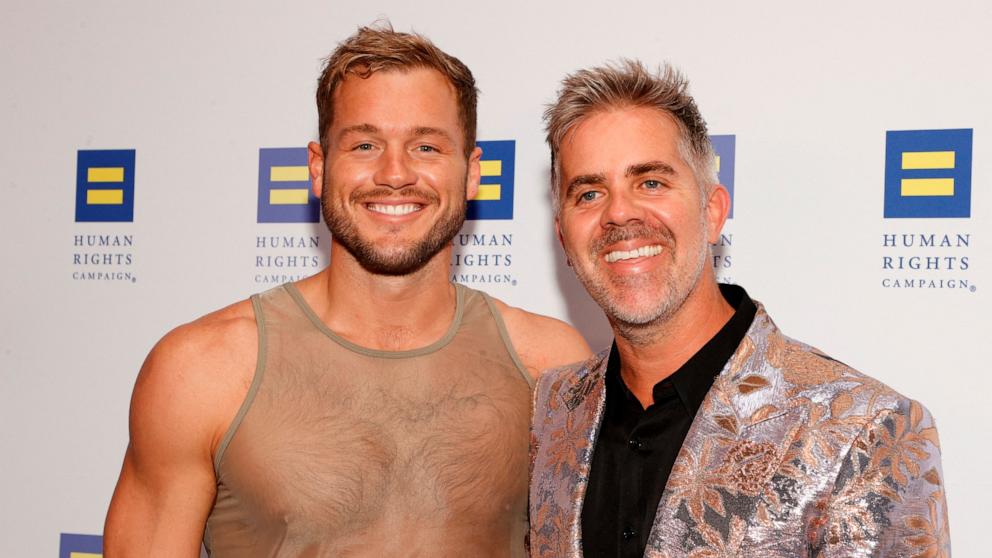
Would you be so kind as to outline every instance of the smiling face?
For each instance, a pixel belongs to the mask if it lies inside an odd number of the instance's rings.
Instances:
[[[329,129],[326,156],[315,142],[310,145],[310,168],[316,194],[321,198],[324,217],[335,243],[343,247],[368,271],[379,274],[404,275],[418,270],[447,246],[464,222],[467,195],[473,197],[478,186],[480,150],[476,149],[466,161],[463,135],[454,88],[434,69],[415,69],[379,71],[364,79],[353,75],[345,79],[335,92],[333,121]]]
[[[715,241],[725,219],[729,200],[723,187],[706,188],[706,197],[679,152],[679,129],[670,116],[654,108],[632,107],[600,110],[585,118],[566,135],[559,151],[561,170],[561,208],[557,222],[560,240],[581,282],[614,323],[638,326],[670,320],[704,279],[715,281],[711,267],[707,266],[708,244]]]

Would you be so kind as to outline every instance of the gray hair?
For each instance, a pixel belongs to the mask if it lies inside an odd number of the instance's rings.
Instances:
[[[654,108],[672,116],[680,131],[678,146],[680,155],[691,168],[704,194],[717,182],[714,151],[708,136],[706,124],[688,90],[688,79],[666,62],[653,74],[638,60],[622,59],[617,62],[577,71],[563,78],[555,102],[548,106],[544,114],[552,165],[552,194],[556,215],[560,207],[561,172],[559,152],[564,136],[582,120],[595,112],[617,108],[638,107]]]

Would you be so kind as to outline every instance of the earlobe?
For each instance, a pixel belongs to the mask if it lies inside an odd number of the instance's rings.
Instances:
[[[706,209],[709,228],[708,235],[708,240],[711,244],[717,242],[730,210],[731,199],[728,191],[723,185],[715,184],[712,188],[708,199]]]
[[[318,142],[308,142],[308,165],[311,183],[311,188],[316,198],[320,199],[322,194],[324,157],[322,148]]]

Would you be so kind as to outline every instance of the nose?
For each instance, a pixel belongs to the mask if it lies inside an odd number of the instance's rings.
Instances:
[[[601,216],[601,225],[605,227],[609,225],[622,226],[634,221],[639,221],[643,219],[643,210],[636,200],[632,199],[631,194],[621,189],[615,189],[608,196],[604,210]]]
[[[373,177],[376,185],[388,187],[394,189],[401,189],[415,184],[417,180],[417,175],[412,167],[409,157],[405,150],[401,148],[387,147],[379,160],[379,164]]]

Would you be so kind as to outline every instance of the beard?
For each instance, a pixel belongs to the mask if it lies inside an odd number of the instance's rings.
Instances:
[[[463,189],[459,199],[453,200],[450,209],[438,219],[423,238],[398,246],[379,247],[359,233],[355,220],[351,219],[343,208],[336,206],[330,195],[331,187],[325,174],[321,199],[322,214],[333,239],[342,245],[366,271],[374,274],[396,276],[408,275],[417,271],[424,266],[453,239],[464,223],[467,205]],[[352,205],[361,205],[365,203],[384,200],[393,195],[403,195],[405,199],[419,199],[427,205],[440,203],[436,192],[414,186],[397,190],[387,187],[377,187],[365,190],[355,190],[348,199]]]
[[[667,322],[678,312],[695,288],[706,262],[707,249],[704,238],[690,239],[691,245],[685,253],[685,261],[677,254],[675,235],[666,227],[638,223],[627,226],[610,228],[591,244],[587,258],[592,264],[587,266],[578,265],[574,267],[576,274],[594,300],[604,311],[622,336],[634,342],[648,333],[644,327]],[[634,239],[645,240],[662,246],[662,253],[654,257],[662,257],[667,253],[672,260],[670,266],[650,272],[627,276],[616,276],[603,267],[602,251],[611,244]],[[569,254],[570,259],[575,262],[582,261]],[[699,230],[705,230],[702,222]]]

